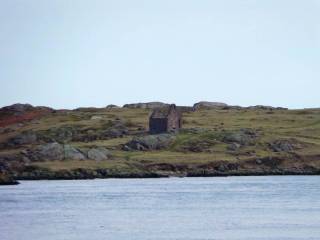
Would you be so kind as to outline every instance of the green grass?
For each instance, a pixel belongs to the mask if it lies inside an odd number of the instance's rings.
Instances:
[[[202,110],[183,114],[183,129],[189,129],[196,128],[201,130],[197,133],[184,130],[178,135],[175,141],[168,149],[164,150],[143,152],[139,151],[127,152],[121,150],[121,146],[130,140],[132,136],[107,140],[88,142],[74,142],[70,144],[79,147],[90,147],[103,146],[112,149],[113,159],[101,162],[89,161],[65,161],[43,162],[36,163],[36,165],[52,169],[93,168],[134,168],[135,164],[171,163],[198,164],[219,161],[241,161],[249,158],[279,155],[268,148],[268,143],[278,139],[293,138],[305,145],[303,149],[296,150],[295,153],[303,156],[320,155],[320,109],[291,110],[243,110]],[[117,109],[100,109],[85,111],[60,112],[43,117],[35,124],[31,122],[19,128],[14,128],[14,132],[4,135],[0,135],[0,141],[4,141],[18,133],[27,130],[39,131],[66,125],[75,126],[80,126],[87,129],[104,129],[110,126],[115,119],[122,119],[130,129],[135,129],[140,126],[147,129],[150,111],[143,109],[130,109],[121,108]],[[235,153],[227,152],[227,144],[220,141],[225,133],[237,131],[243,128],[249,128],[258,131],[259,135],[253,146],[245,146]],[[192,147],[204,149],[200,152],[189,151]],[[91,116],[98,116],[102,119],[91,120]]]

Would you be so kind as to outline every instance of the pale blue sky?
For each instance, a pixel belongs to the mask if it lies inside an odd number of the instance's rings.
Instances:
[[[111,103],[119,105],[132,102],[161,101],[183,105],[189,105],[201,100],[225,102],[229,104],[246,106],[259,104],[281,106],[293,108],[320,107],[320,0],[151,0],[145,1],[131,0],[0,0],[0,78],[1,84],[0,107],[18,102],[49,106],[57,108],[73,108],[81,106],[92,106],[101,107]]]

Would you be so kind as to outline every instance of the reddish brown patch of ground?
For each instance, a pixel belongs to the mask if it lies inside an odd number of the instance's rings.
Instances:
[[[30,111],[16,115],[5,115],[0,117],[0,127],[5,127],[13,124],[22,123],[22,122],[34,120],[34,119],[39,118],[51,112],[48,110],[32,110],[34,111]]]

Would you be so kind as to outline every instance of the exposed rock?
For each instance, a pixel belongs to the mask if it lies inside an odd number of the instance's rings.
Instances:
[[[55,128],[51,128],[47,130],[37,132],[37,135],[39,139],[45,142],[53,142],[66,143],[72,141],[74,137],[77,133],[78,132],[78,128],[76,126],[72,126],[67,125],[63,126]]]
[[[228,106],[227,104],[219,102],[213,102],[201,101],[199,102],[194,104],[193,107],[194,110],[203,109],[210,109],[226,107]]]
[[[189,170],[189,166],[186,164],[179,164],[161,163],[154,163],[146,165],[146,169],[149,171],[163,175],[179,177],[185,177],[188,170]]]
[[[25,131],[27,132],[22,132],[22,133],[9,140],[8,143],[9,146],[17,146],[22,145],[35,144],[37,141],[37,136],[34,132],[30,131]]]
[[[283,161],[283,159],[276,157],[268,156],[270,157],[266,157],[258,159],[255,160],[255,163],[259,165],[264,165],[271,168],[275,168],[279,166]]]
[[[235,105],[227,105],[229,106],[225,106],[220,109],[227,110],[240,110],[245,109],[243,107]]]
[[[111,156],[111,155],[110,151],[102,147],[98,147],[100,148],[93,148],[88,151],[88,158],[92,160],[101,161],[109,159]]]
[[[131,151],[132,149],[127,145],[123,145],[122,150],[125,151]]]
[[[104,108],[89,107],[80,107],[75,109],[72,111],[81,112],[96,112],[104,110],[102,109]]]
[[[227,150],[232,151],[237,151],[241,146],[241,145],[235,142],[232,143],[227,146]]]
[[[126,144],[124,148],[128,149],[141,150],[154,150],[167,148],[170,144],[172,144],[175,138],[175,135],[171,134],[159,134],[155,135],[150,135],[139,137],[134,137],[131,141]]]
[[[72,146],[68,145],[64,145],[64,159],[69,160],[83,160],[87,158],[77,149]]]
[[[128,132],[120,129],[112,128],[110,129],[109,129],[103,132],[103,136],[107,138],[115,138],[124,136],[124,135]]]
[[[28,104],[22,104],[18,103],[16,104],[15,104],[1,108],[0,111],[12,112],[13,113],[17,114],[32,110],[35,108],[32,105]]]
[[[51,179],[83,179],[106,178],[151,178],[168,177],[165,175],[156,173],[140,169],[136,171],[131,171],[127,172],[122,170],[116,169],[88,169],[80,168],[69,170],[55,170],[57,171],[52,170],[33,166],[28,166],[30,167],[26,167],[24,171],[18,174],[18,179],[27,180]]]
[[[222,141],[228,143],[236,143],[241,145],[242,146],[250,145],[254,144],[254,140],[258,137],[258,135],[256,131],[252,129],[240,129],[239,131],[231,132],[227,132],[223,138]]]
[[[2,172],[0,172],[0,185],[14,185],[19,184],[18,182],[14,180],[12,176],[8,173]]]
[[[105,107],[108,109],[121,108],[119,106],[112,104],[108,105]]]
[[[102,116],[95,115],[90,118],[92,120],[101,120],[102,118]]]
[[[83,129],[82,126],[72,125],[74,126],[67,125],[57,128],[53,128],[43,131],[41,131],[37,132],[38,138],[45,142],[51,142],[68,143],[73,141],[80,142],[88,142],[97,140],[102,139],[100,140],[112,138],[114,136],[107,131],[113,128],[113,126],[108,126],[108,129],[104,131],[100,129]],[[122,135],[126,133],[125,128],[124,126],[121,132]]]
[[[214,169],[220,172],[224,172],[237,170],[239,168],[239,164],[235,163],[219,163]]]
[[[165,103],[159,102],[148,102],[146,103],[140,103],[126,104],[122,107],[127,108],[138,108],[149,109],[160,108],[170,105]]]
[[[0,112],[4,112],[9,113],[16,115],[22,114],[29,111],[36,111],[34,110],[41,111],[52,111],[53,109],[48,107],[38,106],[36,106],[36,107],[29,104],[25,104],[17,103],[18,104],[9,105],[11,106],[6,106],[2,108],[0,108]]]
[[[5,127],[9,125],[16,124],[20,124],[26,121],[30,121],[40,117],[53,111],[53,109],[45,107],[33,107],[32,105],[28,104],[15,104],[10,106],[4,107],[0,109],[0,127]]]
[[[50,143],[39,146],[33,149],[29,149],[21,151],[21,154],[12,160],[17,160],[21,161],[25,160],[25,162],[28,160],[35,161],[58,160],[83,160],[87,159],[98,160],[105,160],[111,157],[110,151],[102,147],[87,149],[81,149],[74,147],[70,145],[65,145],[54,142],[55,143]],[[9,157],[6,156],[5,160]],[[1,155],[0,158],[1,161]]]
[[[92,127],[90,128],[86,128],[81,125],[66,125],[58,127],[54,127],[46,130],[41,130],[36,132],[38,140],[44,142],[48,143],[53,142],[64,143],[68,143],[73,141],[76,142],[88,142],[98,140],[106,140],[112,138],[121,137],[128,134],[129,132],[126,121],[119,119],[112,121],[108,121],[104,123],[102,127],[96,128]],[[101,116],[93,115],[91,119],[100,119]]]
[[[261,165],[259,164],[263,164],[263,163],[261,159],[256,159],[256,164]]]
[[[261,110],[288,110],[288,108],[279,107],[275,107],[262,105],[258,105],[254,106],[250,106],[246,108],[248,109]]]
[[[80,130],[75,132],[72,137],[72,141],[81,142],[87,142],[94,141],[100,139],[105,139],[101,131],[99,131],[92,129],[88,129],[86,130]]]
[[[54,142],[52,143],[50,143],[43,145],[38,146],[32,153],[32,159],[37,160],[43,161],[44,160],[63,160],[64,158],[64,149],[62,145],[58,143]]]
[[[298,140],[292,139],[279,139],[281,140],[277,140],[269,144],[270,149],[275,152],[290,152],[294,150],[302,148],[301,147],[301,145],[296,141]]]
[[[110,123],[111,126],[107,129],[102,133],[103,137],[107,139],[110,138],[114,138],[121,137],[127,134],[128,134],[128,129],[124,121],[120,120],[122,119],[118,119]]]
[[[1,162],[4,163],[21,162],[26,163],[30,161],[28,158],[28,157],[21,153],[1,153],[0,156],[0,164]],[[1,167],[0,165],[0,169],[1,171]]]

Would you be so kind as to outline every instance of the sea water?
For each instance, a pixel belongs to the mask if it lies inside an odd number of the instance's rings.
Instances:
[[[57,181],[21,181],[21,185],[13,186],[0,186],[0,240],[101,240],[105,239],[112,240],[134,239],[198,240],[202,239],[259,240],[320,239],[320,176],[267,176],[265,177],[186,178],[150,179],[115,179],[93,180]]]

